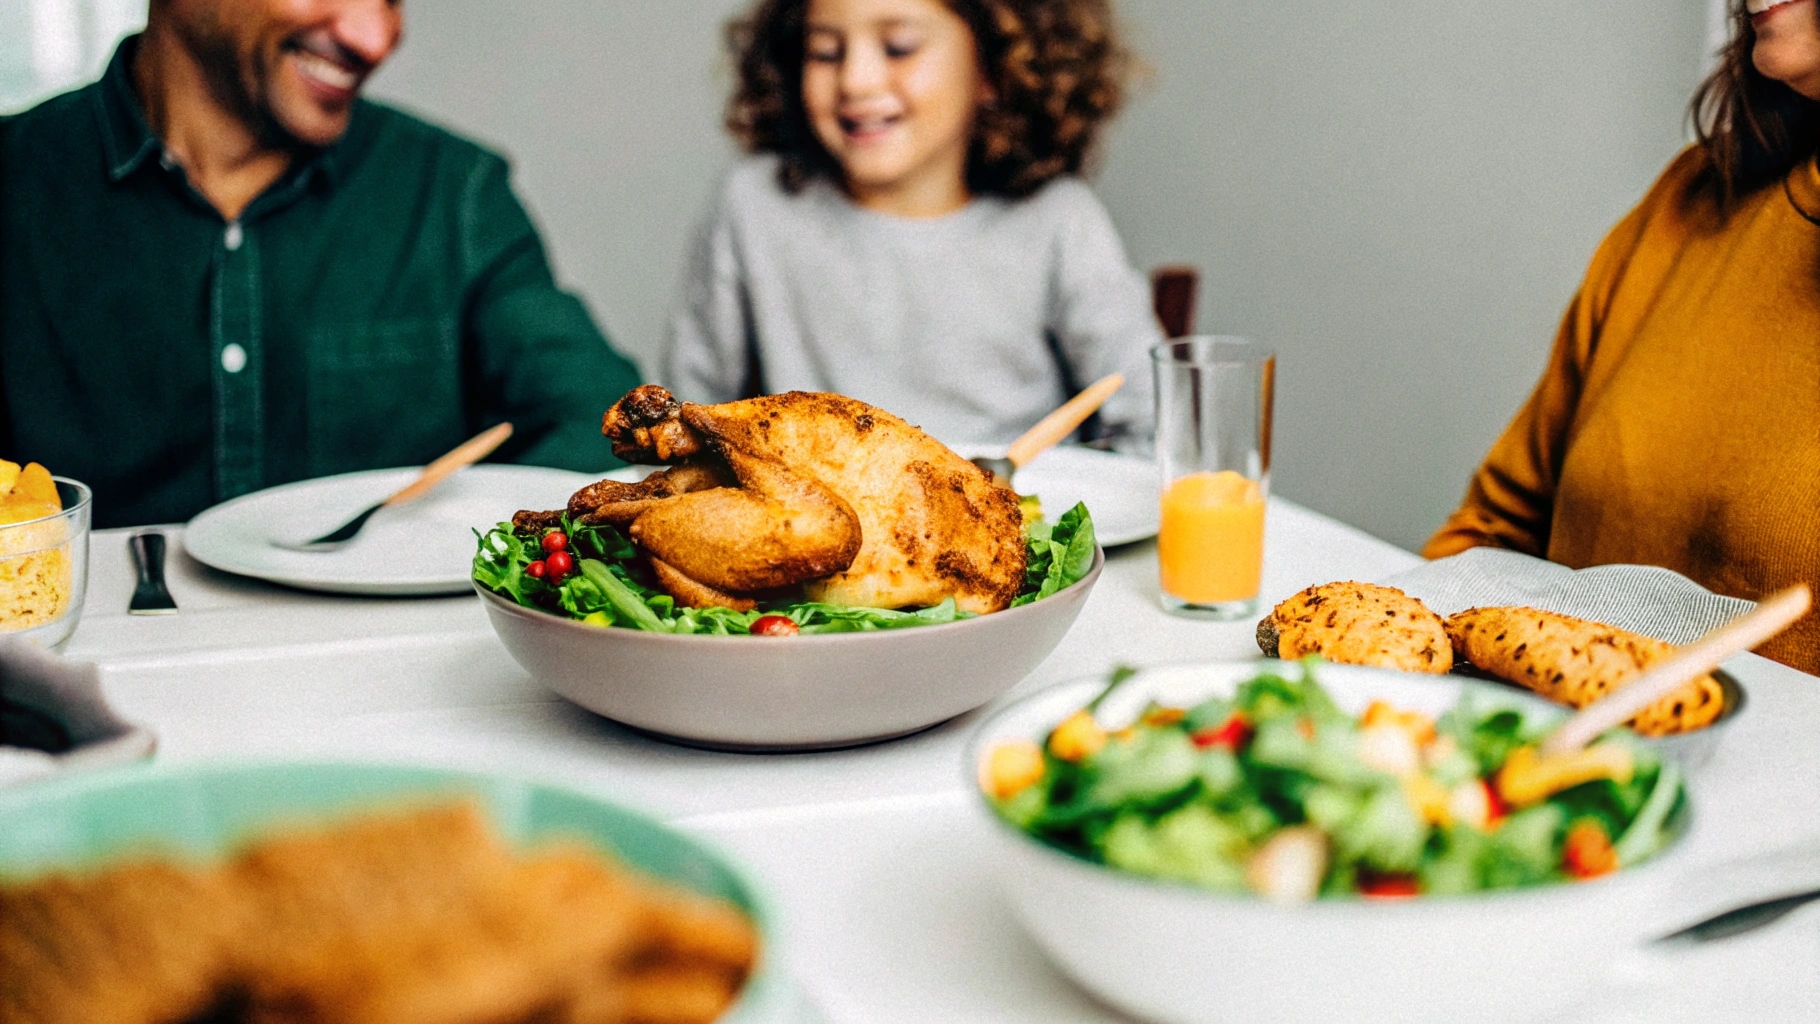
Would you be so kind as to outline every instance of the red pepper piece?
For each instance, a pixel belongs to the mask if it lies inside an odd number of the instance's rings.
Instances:
[[[1357,884],[1358,892],[1367,898],[1376,899],[1403,899],[1419,895],[1420,887],[1418,877],[1408,874],[1392,873],[1390,874],[1361,874]]]
[[[1203,749],[1218,746],[1222,746],[1234,752],[1241,750],[1251,740],[1253,728],[1245,716],[1239,713],[1234,713],[1224,722],[1218,726],[1203,728],[1192,733],[1190,738],[1196,746]]]
[[[1586,819],[1575,823],[1568,832],[1563,845],[1563,868],[1571,876],[1581,879],[1588,879],[1614,871],[1618,866],[1617,854],[1603,826],[1595,820]]]

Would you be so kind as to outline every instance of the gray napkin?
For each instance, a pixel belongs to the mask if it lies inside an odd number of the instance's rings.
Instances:
[[[1756,607],[1754,602],[1715,594],[1684,576],[1665,568],[1635,565],[1606,565],[1577,570],[1513,551],[1482,546],[1387,577],[1379,582],[1401,589],[1444,617],[1471,607],[1521,605],[1600,622],[1676,644],[1688,644],[1718,626]]]
[[[97,667],[91,663],[68,661],[23,638],[0,638],[0,787],[71,770],[79,770],[148,757],[156,746],[153,734],[120,718],[104,700]]]

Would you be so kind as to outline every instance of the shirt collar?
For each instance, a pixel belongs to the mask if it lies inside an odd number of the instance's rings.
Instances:
[[[119,182],[162,156],[165,146],[149,126],[135,88],[132,69],[140,36],[135,34],[121,41],[100,81],[97,96],[109,182]],[[371,145],[375,126],[367,101],[357,99],[347,132],[332,146],[301,157],[272,189],[279,190],[305,185],[317,177],[331,187],[343,181]]]
[[[147,123],[135,91],[132,76],[133,57],[137,49],[138,35],[124,39],[116,50],[100,81],[97,97],[109,182],[119,182],[162,153],[162,144]]]

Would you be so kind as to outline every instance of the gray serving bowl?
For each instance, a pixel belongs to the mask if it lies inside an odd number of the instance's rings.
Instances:
[[[689,745],[729,750],[800,751],[854,746],[913,734],[990,702],[1023,679],[1055,648],[1077,617],[1105,564],[1102,549],[1085,578],[1052,596],[1020,607],[947,624],[868,632],[771,638],[762,637],[674,635],[592,626],[521,605],[476,585],[497,634],[516,661],[538,681],[584,708],[635,729]]]

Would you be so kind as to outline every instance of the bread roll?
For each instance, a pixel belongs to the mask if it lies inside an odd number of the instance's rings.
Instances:
[[[1419,601],[1394,588],[1348,581],[1313,586],[1280,603],[1258,629],[1259,643],[1266,654],[1290,660],[1316,654],[1332,662],[1440,674],[1452,669],[1454,655],[1441,619]]]
[[[1457,657],[1484,671],[1575,709],[1587,706],[1673,653],[1674,648],[1665,642],[1595,622],[1527,607],[1472,608],[1448,618],[1445,627]],[[1724,710],[1723,690],[1713,677],[1706,674],[1645,709],[1628,724],[1644,736],[1658,736],[1700,729],[1712,723]]]

